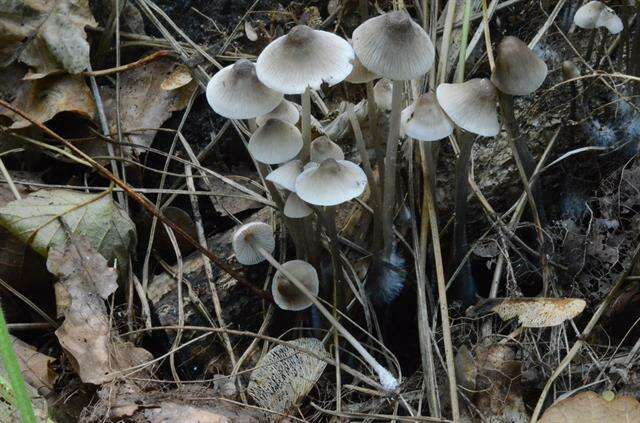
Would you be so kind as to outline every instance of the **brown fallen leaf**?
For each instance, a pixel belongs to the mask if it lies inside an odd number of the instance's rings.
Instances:
[[[11,1],[0,1],[0,65],[5,66],[17,60],[29,65],[40,78],[53,72],[64,70],[75,75],[86,69],[89,63],[89,48],[85,27],[98,27],[92,15],[88,0],[24,0],[19,2]]]
[[[536,297],[534,298],[500,298],[487,300],[480,304],[471,308],[467,311],[467,315],[472,316],[481,315],[490,312],[496,312],[504,321],[517,317],[520,324],[524,327],[528,327],[535,328],[557,326],[569,319],[572,319],[583,311],[586,305],[585,300],[574,298],[550,298]]]
[[[105,259],[93,249],[86,237],[71,235],[64,244],[55,244],[50,250],[47,265],[49,271],[59,278],[61,284],[67,291],[70,300],[68,308],[64,311],[65,319],[61,327],[55,331],[61,345],[70,355],[71,361],[83,382],[97,384],[109,382],[114,378],[113,372],[143,363],[151,358],[150,353],[118,338],[111,330],[109,317],[104,300],[117,289],[117,274],[115,269],[108,267]]]
[[[541,423],[626,423],[640,422],[640,404],[635,398],[628,396],[615,396],[612,401],[608,401],[601,396],[591,391],[586,391],[578,394],[572,397],[561,401],[549,408],[543,415],[539,421]]]
[[[175,90],[184,86],[191,82],[193,78],[188,67],[182,64],[175,64],[174,68],[173,68],[169,74],[162,82],[160,86],[161,89],[167,91]]]
[[[61,112],[69,112],[77,114],[87,119],[93,119],[96,113],[96,107],[90,91],[85,82],[80,76],[65,75],[53,75],[35,80],[22,80],[0,79],[0,85],[8,84],[13,94],[12,105],[21,110],[26,112],[35,120],[43,123],[48,121]],[[0,113],[13,120],[12,129],[24,128],[33,125],[29,121],[3,108]],[[18,70],[18,68],[12,67],[11,69]]]
[[[231,404],[211,409],[179,404],[171,402],[165,402],[158,407],[145,410],[144,414],[150,423],[176,423],[187,422],[210,423],[230,423],[234,422],[255,423],[261,422],[264,417],[257,414],[250,409],[238,407]]]
[[[171,116],[172,112],[180,110],[186,107],[188,101],[195,88],[195,84],[193,82],[180,88],[168,91],[162,89],[161,84],[172,71],[174,64],[170,59],[162,59],[150,63],[142,67],[123,73],[121,77],[120,108],[120,117],[122,132],[129,132],[144,129],[136,133],[130,133],[125,136],[125,141],[144,147],[149,147],[153,141],[158,128]],[[116,132],[116,121],[115,90],[106,88],[103,92],[104,107],[112,132]],[[136,152],[142,152],[145,148],[138,148]]]
[[[55,359],[45,354],[40,353],[33,347],[17,338],[11,336],[12,347],[17,356],[19,365],[22,371],[22,374],[28,384],[40,391],[44,388],[49,391],[53,391],[56,378],[56,374],[51,370],[50,365]]]

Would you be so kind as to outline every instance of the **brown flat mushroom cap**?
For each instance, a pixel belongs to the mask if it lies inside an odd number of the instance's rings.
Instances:
[[[353,47],[359,60],[367,69],[376,74],[392,80],[409,80],[417,78],[426,73],[433,64],[435,56],[435,50],[429,37],[422,27],[413,21],[407,13],[402,11],[393,11],[368,19],[354,30],[352,39]]]
[[[503,92],[510,95],[527,95],[533,92],[541,86],[545,79],[548,72],[547,65],[532,52],[524,42],[517,38],[512,36],[507,36],[501,41],[496,50],[495,63],[495,68],[491,76],[491,80],[498,89]]]

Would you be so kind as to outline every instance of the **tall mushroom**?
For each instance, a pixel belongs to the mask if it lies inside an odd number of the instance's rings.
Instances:
[[[294,126],[284,121],[276,119],[269,119],[252,134],[247,148],[256,161],[267,164],[278,164],[286,162],[297,156],[303,145],[302,137],[299,130]]]
[[[333,85],[342,81],[351,73],[355,56],[350,44],[342,38],[332,33],[313,29],[303,25],[298,25],[289,31],[289,33],[274,40],[262,51],[257,60],[256,66],[257,76],[262,83],[274,90],[286,94],[302,94],[302,131],[304,143],[300,159],[308,161],[310,138],[310,90],[319,90],[322,83]]]
[[[325,307],[318,299],[314,292],[288,269],[279,263],[271,254],[275,245],[275,240],[272,245],[273,233],[268,237],[268,233],[271,229],[268,225],[258,222],[244,224],[234,233],[232,245],[237,257],[241,257],[250,264],[256,264],[266,260],[285,278],[306,297],[331,324],[336,330],[361,356],[364,360],[375,371],[384,390],[392,392],[399,386],[396,378],[371,355],[362,345]]]
[[[391,252],[393,243],[393,218],[395,206],[396,162],[399,138],[401,105],[403,81],[419,78],[427,72],[433,64],[435,56],[434,47],[429,37],[422,27],[414,22],[405,11],[394,11],[368,19],[354,30],[352,39],[353,47],[361,63],[368,69],[376,74],[393,81],[390,126],[387,140],[384,176],[382,219],[382,228],[384,244],[383,259],[387,259]]]
[[[575,25],[583,29],[588,29],[592,30],[587,46],[587,50],[585,54],[585,60],[589,62],[594,49],[597,32],[597,28],[605,27],[610,34],[616,34],[622,31],[624,27],[622,20],[617,16],[613,10],[601,2],[594,0],[582,5],[576,12],[573,20]],[[603,33],[601,44],[601,49],[605,48],[606,37]]]

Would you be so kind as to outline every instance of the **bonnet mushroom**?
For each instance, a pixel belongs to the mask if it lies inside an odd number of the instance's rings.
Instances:
[[[291,191],[295,191],[295,183],[296,179],[303,170],[302,160],[296,159],[282,165],[268,174],[265,179],[275,184],[280,187]]]
[[[287,198],[285,203],[283,212],[286,217],[293,219],[301,219],[306,217],[310,215],[314,210],[298,196],[295,192],[291,192]]]
[[[442,109],[439,104],[435,95],[431,93],[427,93],[420,96],[410,105],[402,111],[401,119],[403,132],[410,137],[422,141],[437,141],[447,137],[452,134],[454,126],[451,120]]]
[[[278,119],[268,119],[265,123],[256,130],[251,136],[248,145],[248,150],[255,160],[267,164],[280,164],[291,160],[298,155],[302,148],[303,143],[301,133],[294,125]]]
[[[298,123],[300,116],[298,109],[293,103],[285,99],[280,102],[280,103],[277,107],[270,112],[256,118],[256,126],[262,126],[269,119],[273,118],[281,120],[294,125]]]
[[[272,294],[275,302],[282,310],[296,311],[300,311],[305,309],[312,305],[312,301],[306,296],[278,270],[273,277],[272,286]],[[305,285],[306,288],[316,297],[319,291],[319,280],[318,275],[314,267],[306,261],[298,260],[292,260],[282,264],[282,267],[289,272]]]
[[[296,180],[295,191],[302,200],[310,204],[321,206],[334,206],[348,201],[361,195],[367,184],[367,179],[363,170],[357,164],[344,160],[327,159],[319,164],[312,162],[308,164]]]
[[[331,158],[337,160],[344,160],[344,153],[338,144],[334,143],[328,136],[320,136],[311,143],[310,152],[310,158],[311,162],[321,163],[323,160]]]
[[[252,119],[272,111],[282,102],[283,96],[280,92],[275,91],[262,84],[257,77],[254,63],[241,58],[233,64],[218,71],[208,82],[206,90],[206,97],[209,104],[214,111],[224,117],[232,119]]]
[[[586,61],[590,61],[594,49],[596,36],[597,32],[597,28],[605,27],[610,34],[617,34],[623,30],[624,26],[623,22],[615,13],[612,9],[608,7],[600,1],[591,1],[578,8],[573,19],[575,25],[583,29],[592,29],[587,46],[587,50],[584,56]],[[603,33],[601,45],[601,49],[605,48],[606,37]]]
[[[253,222],[242,225],[234,234],[232,240],[232,246],[238,262],[245,265],[252,265],[257,264],[265,260],[263,256],[257,249],[258,245],[262,249],[271,253],[275,248],[275,240],[273,236],[273,232],[270,226],[261,222]]]

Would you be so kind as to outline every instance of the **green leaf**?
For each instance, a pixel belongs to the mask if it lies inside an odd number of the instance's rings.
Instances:
[[[136,240],[135,226],[125,211],[114,202],[110,191],[94,194],[89,194],[68,190],[39,190],[20,200],[13,201],[0,209],[0,225],[40,254],[46,257],[51,246],[58,243],[64,243],[67,237],[59,219],[63,220],[73,234],[83,235],[89,239],[91,245],[110,263],[117,258],[120,271],[127,268],[129,254],[135,246]]]

